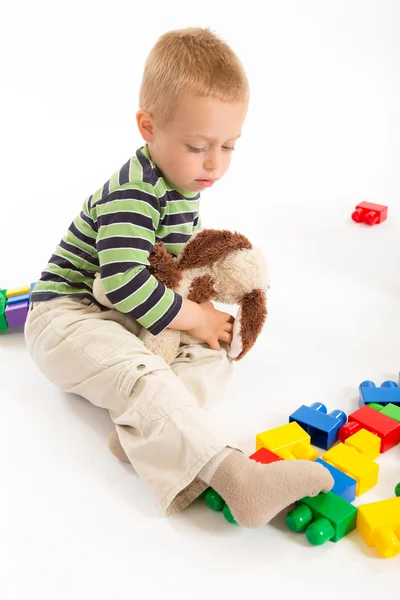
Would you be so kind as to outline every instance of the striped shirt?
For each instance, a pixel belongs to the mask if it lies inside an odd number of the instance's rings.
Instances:
[[[132,317],[156,336],[171,323],[180,311],[183,300],[181,296],[158,281],[149,271],[149,257],[156,242],[163,242],[167,251],[177,257],[184,245],[201,227],[201,219],[199,214],[200,194],[171,188],[152,159],[146,143],[100,188],[84,201],[81,212],[73,221],[48,262],[32,292],[31,301],[36,302],[66,296],[74,296],[95,301],[93,294],[93,282],[96,273],[100,272],[103,290],[115,309]]]

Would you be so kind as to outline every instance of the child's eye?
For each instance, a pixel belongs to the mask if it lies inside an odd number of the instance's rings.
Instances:
[[[207,150],[207,148],[199,148],[188,145],[189,146],[187,146],[190,152],[199,153]]]
[[[194,147],[189,145],[187,146],[190,152],[198,153],[203,152],[207,150],[207,148],[202,148]],[[226,146],[222,146],[222,148],[226,151],[234,151],[235,149],[234,147]]]

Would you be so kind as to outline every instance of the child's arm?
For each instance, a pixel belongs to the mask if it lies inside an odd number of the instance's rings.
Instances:
[[[149,271],[149,258],[156,240],[156,232],[161,218],[160,201],[151,184],[141,182],[135,183],[131,182],[129,188],[117,189],[104,198],[88,208],[96,228],[96,244],[100,269],[101,285],[107,299],[114,309],[129,315],[154,335],[158,335],[171,323],[181,310],[183,300],[181,296],[158,281]]]
[[[198,304],[186,299],[158,281],[149,271],[149,257],[155,243],[155,234],[161,217],[158,197],[150,184],[138,183],[136,187],[111,192],[106,198],[89,209],[97,230],[96,246],[98,251],[102,288],[108,300],[115,309],[129,315],[154,335],[158,334],[168,327],[187,331],[196,338],[209,344],[211,348],[219,349],[218,339],[231,343],[234,317],[215,309],[211,302]]]

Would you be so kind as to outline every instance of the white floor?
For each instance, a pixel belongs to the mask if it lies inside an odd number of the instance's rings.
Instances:
[[[262,529],[248,531],[228,524],[221,516],[198,503],[176,518],[164,519],[131,467],[117,462],[107,450],[106,439],[112,425],[107,414],[76,397],[63,394],[46,381],[28,357],[21,332],[10,332],[0,337],[2,428],[1,444],[2,478],[0,501],[2,557],[0,587],[3,598],[133,598],[139,588],[150,598],[201,598],[214,588],[221,597],[247,597],[249,593],[273,590],[280,597],[309,597],[310,587],[332,597],[338,593],[338,585],[369,598],[397,581],[400,557],[384,560],[368,547],[356,531],[337,544],[329,543],[320,548],[310,547],[303,536],[289,532],[282,516]],[[373,230],[348,223],[345,218],[328,230],[304,226],[279,239],[286,252],[279,256],[273,242],[269,249],[277,264],[270,304],[270,320],[257,346],[237,368],[228,398],[212,412],[236,434],[247,453],[253,451],[255,433],[285,423],[289,414],[300,404],[323,400],[331,410],[337,407],[349,412],[357,408],[357,385],[366,377],[378,381],[396,376],[400,366],[399,280],[397,276],[399,214]],[[379,485],[356,502],[365,502],[392,497],[395,484],[400,480],[400,450],[398,446],[378,459],[381,467]]]
[[[400,151],[399,6],[397,2],[339,0],[333,4],[312,0],[265,3],[264,17],[252,2],[236,14],[228,2],[193,4],[176,0],[139,15],[136,3],[118,0],[113,5],[80,1],[60,14],[53,3],[42,1],[10,5],[1,42],[7,59],[2,77],[2,201],[0,247],[0,286],[11,287],[35,281],[83,201],[135,152],[141,142],[135,129],[134,111],[144,58],[158,35],[169,29],[194,25],[210,26],[236,48],[248,71],[253,92],[249,116],[229,174],[203,197],[203,226],[240,230],[265,251],[271,271],[268,322],[255,348],[236,368],[226,399],[211,411],[235,435],[247,453],[254,451],[256,433],[283,424],[299,405],[320,401],[350,413],[357,408],[358,384],[365,379],[397,379],[400,368],[400,182],[399,177]],[[111,457],[105,441],[113,426],[106,412],[96,409],[78,397],[65,395],[44,378],[29,358],[20,330],[0,334],[0,599],[5,600],[202,599],[352,597],[373,599],[398,589],[400,556],[384,560],[354,532],[338,543],[315,548],[286,528],[283,515],[259,530],[245,530],[230,524],[199,502],[180,515],[166,520],[132,469]],[[400,475],[400,446],[377,459],[381,467],[379,484],[356,503],[392,497]],[[349,217],[356,204],[363,200],[390,204],[388,221],[371,229],[353,223]]]

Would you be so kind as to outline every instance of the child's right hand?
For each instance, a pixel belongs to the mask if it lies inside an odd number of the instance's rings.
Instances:
[[[231,345],[232,340],[233,326],[235,320],[233,316],[227,313],[217,310],[209,300],[198,305],[198,316],[197,323],[187,332],[197,339],[208,344],[211,349],[220,350],[219,340],[224,341]]]

